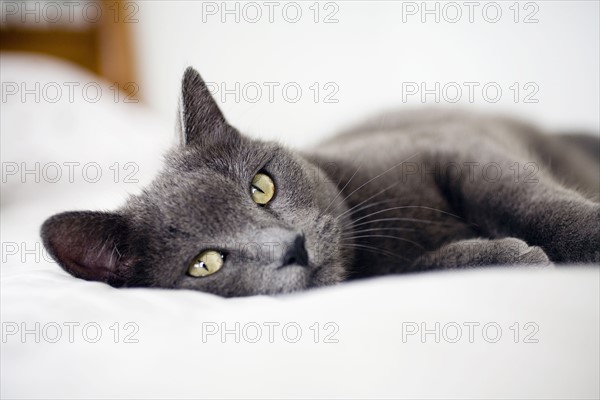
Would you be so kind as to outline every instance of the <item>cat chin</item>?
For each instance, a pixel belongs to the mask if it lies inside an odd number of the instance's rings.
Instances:
[[[293,277],[288,276],[274,282],[270,282],[270,288],[255,294],[263,294],[272,295],[292,293],[314,288],[330,286],[337,284],[343,281],[346,274],[345,269],[341,264],[334,262],[315,267],[308,273],[297,273],[301,271],[293,271],[297,268],[305,268],[307,267],[295,266],[289,267]],[[276,283],[275,286],[271,284]]]
[[[346,271],[344,267],[338,262],[330,262],[323,265],[317,268],[313,271],[311,275],[309,284],[306,288],[315,288],[329,286],[334,285],[340,283],[345,280],[346,275]]]

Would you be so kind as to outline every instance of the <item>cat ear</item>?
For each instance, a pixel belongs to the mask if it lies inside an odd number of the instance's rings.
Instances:
[[[114,286],[124,286],[133,274],[133,267],[137,260],[134,243],[126,218],[118,214],[111,213],[84,211],[86,212],[68,212],[55,215],[45,221],[41,229],[41,236],[47,250],[63,269],[75,276],[83,279],[106,282]]]
[[[191,67],[187,67],[183,77],[179,110],[179,127],[184,145],[194,145],[205,146],[220,141],[226,141],[233,135],[237,134],[234,129],[229,126],[208,88],[198,72]]]

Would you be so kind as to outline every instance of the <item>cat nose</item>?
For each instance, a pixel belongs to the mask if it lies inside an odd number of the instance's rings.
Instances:
[[[305,247],[305,240],[304,236],[299,234],[295,238],[292,243],[289,244],[283,257],[281,267],[283,267],[295,264],[303,266],[309,266],[309,257]]]

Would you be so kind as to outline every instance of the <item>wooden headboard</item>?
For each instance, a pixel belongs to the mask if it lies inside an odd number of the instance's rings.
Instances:
[[[136,82],[136,78],[130,31],[131,24],[137,22],[136,15],[139,6],[136,2],[118,0],[102,1],[4,1],[0,2],[1,9],[0,32],[0,50],[23,51],[47,54],[70,61],[83,67],[113,83],[118,83],[119,87],[134,98],[137,92],[131,82]]]

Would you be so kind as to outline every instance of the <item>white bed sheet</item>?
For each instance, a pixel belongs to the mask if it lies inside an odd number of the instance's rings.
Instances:
[[[38,229],[42,221],[52,213],[70,209],[113,208],[122,202],[127,192],[138,190],[160,166],[159,155],[170,140],[172,128],[139,106],[116,106],[109,101],[90,104],[29,105],[17,102],[2,105],[2,162],[96,160],[107,166],[116,161],[134,161],[140,164],[139,184],[90,183],[46,184],[10,179],[2,183],[1,231],[3,248],[0,287],[2,331],[1,356],[1,394],[3,398],[226,398],[243,397],[265,398],[314,397],[363,398],[599,398],[599,349],[600,277],[598,268],[574,267],[544,270],[506,268],[387,277],[286,296],[225,299],[203,293],[144,289],[117,290],[103,284],[74,279],[49,260],[41,250]],[[2,56],[2,80],[94,79],[68,67],[49,60]],[[235,329],[239,322],[239,344],[231,331],[224,338],[210,330]],[[434,330],[423,338],[414,328]],[[96,328],[101,329],[101,337],[94,343]],[[255,341],[258,326],[263,336]],[[73,338],[69,338],[69,323],[73,328]],[[473,327],[473,338],[469,337],[469,325]],[[462,336],[456,341],[457,325]],[[298,326],[302,335],[295,341]]]

